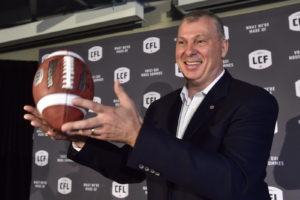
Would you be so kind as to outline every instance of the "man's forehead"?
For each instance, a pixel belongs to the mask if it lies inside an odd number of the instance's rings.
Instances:
[[[184,34],[188,33],[190,34],[194,32],[196,34],[194,35],[204,36],[209,33],[211,34],[211,31],[217,32],[216,24],[215,24],[214,20],[208,17],[204,16],[196,20],[191,21],[185,20],[181,23],[178,29],[178,36]]]

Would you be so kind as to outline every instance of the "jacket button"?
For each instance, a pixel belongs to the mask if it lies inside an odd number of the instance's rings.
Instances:
[[[150,170],[149,167],[145,167],[144,170],[147,172]]]
[[[155,172],[156,177],[157,176],[160,176],[160,173],[159,172]]]
[[[138,167],[141,169],[144,169],[144,165],[140,164],[139,165]]]

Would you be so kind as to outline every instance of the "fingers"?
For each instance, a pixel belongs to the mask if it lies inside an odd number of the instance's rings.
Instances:
[[[29,105],[26,105],[22,108],[26,111],[31,112],[36,109],[34,107]]]
[[[47,136],[48,136],[53,140],[70,140],[69,136],[61,132],[57,131],[53,129],[48,126],[39,126],[38,128]]]
[[[43,132],[53,140],[68,140],[73,141],[74,139],[78,141],[78,135],[84,135],[82,134],[68,134],[57,131],[50,127],[45,120],[44,121],[37,109],[32,106],[26,105],[24,106],[24,110],[28,112],[24,115],[24,119],[30,121],[31,125],[39,129]],[[82,138],[79,139],[82,140]]]
[[[123,88],[120,84],[119,81],[115,81],[114,84],[114,90],[116,95],[120,102],[120,104],[126,106],[126,107],[131,105],[131,100],[129,96],[127,94]]]
[[[67,132],[67,135],[70,137],[83,136],[84,138],[88,137],[96,139],[101,139],[102,135],[98,133],[98,128],[91,128],[93,129],[78,130],[74,130]]]
[[[23,109],[29,113],[27,113],[24,115],[24,119],[31,121],[31,124],[36,127],[43,123],[42,121],[43,121],[41,116],[39,112],[38,113],[37,109],[31,106],[27,105],[25,105]]]
[[[72,100],[72,103],[76,106],[82,107],[88,109],[89,109],[95,112],[103,112],[106,108],[108,106],[105,106],[101,104],[95,102],[91,100],[82,98],[76,98]]]
[[[51,133],[53,132],[49,132],[49,130],[51,131],[52,129],[43,119],[40,114],[37,110],[37,109],[31,106],[27,105],[25,105],[24,108],[24,110],[28,112],[24,115],[24,119],[30,121],[30,124],[35,127],[39,129],[43,132],[47,134],[48,132]]]
[[[32,114],[28,114],[28,113],[24,115],[24,119],[28,120],[29,122],[30,120],[31,125],[35,127],[39,127],[43,125],[43,123],[41,119],[39,117]]]
[[[99,118],[93,117],[91,118],[90,118],[82,120],[71,122],[70,122],[63,124],[61,128],[62,132],[69,132],[73,130],[79,130],[92,129],[92,128],[100,126],[101,122]]]
[[[32,106],[28,105],[25,105],[23,108],[24,110],[30,113],[31,113],[36,116],[40,116],[40,114],[36,108]]]

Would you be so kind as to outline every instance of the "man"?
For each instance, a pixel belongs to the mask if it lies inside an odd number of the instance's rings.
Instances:
[[[180,90],[175,91],[158,100],[151,105],[142,121],[133,102],[122,89],[118,82],[115,83],[115,92],[120,101],[120,106],[116,107],[105,106],[85,99],[76,99],[73,103],[96,112],[98,116],[88,119],[64,124],[62,128],[63,133],[57,133],[49,130],[48,134],[55,138],[68,139],[73,141],[69,151],[69,157],[75,161],[92,168],[109,178],[121,183],[132,183],[147,180],[148,200],[265,200],[270,199],[267,185],[264,181],[267,163],[271,147],[275,123],[278,112],[278,106],[274,97],[260,88],[232,78],[228,72],[223,69],[222,61],[228,50],[228,42],[224,38],[223,26],[218,17],[209,12],[202,11],[186,15],[179,26],[176,48],[176,61],[186,79],[186,85]],[[50,128],[38,116],[35,109],[28,106],[24,109],[32,113],[24,116],[34,125],[45,131]],[[114,141],[126,143],[123,147],[119,148],[105,141]],[[78,140],[72,140],[73,136],[83,136]]]

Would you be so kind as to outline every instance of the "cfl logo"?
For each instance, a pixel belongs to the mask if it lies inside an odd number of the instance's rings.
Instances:
[[[112,185],[112,194],[114,197],[121,198],[126,198],[129,194],[129,185],[127,184],[120,184],[116,182],[113,182]]]
[[[38,166],[46,166],[48,163],[49,155],[47,151],[41,150],[39,152],[38,150],[35,154],[35,164]]]
[[[283,200],[283,194],[282,190],[279,189],[275,187],[270,186],[268,187],[269,191],[269,195],[270,193],[271,200]]]
[[[61,177],[63,178],[58,179],[58,183],[57,188],[58,192],[65,195],[71,193],[72,189],[72,181],[71,179],[66,177]]]
[[[182,77],[180,78],[184,77],[183,74],[180,69],[177,63],[175,63],[175,75],[178,77]]]
[[[150,37],[145,40],[144,39],[143,46],[143,51],[148,54],[156,53],[156,52],[160,50],[160,39],[156,37]]]
[[[229,27],[227,26],[223,26],[224,31],[224,35],[226,37],[223,39],[228,40],[229,40]]]
[[[144,93],[143,100],[143,105],[147,110],[148,108],[151,104],[152,103],[160,98],[162,96],[157,92],[152,91],[150,92],[149,92],[145,94]]]
[[[103,48],[100,46],[95,46],[91,48],[88,51],[88,60],[92,62],[94,62],[98,61],[102,58],[103,54]]]
[[[289,29],[293,31],[300,31],[300,11],[292,14],[288,17],[289,23]]]
[[[300,97],[300,80],[297,80],[295,83],[296,96],[299,97]]]
[[[117,69],[114,72],[114,78],[115,82],[117,79],[121,84],[124,83],[128,82],[130,79],[130,69],[129,69],[125,67],[121,67]]]
[[[258,70],[264,69],[270,67],[272,64],[272,56],[270,51],[262,49],[254,51],[249,54],[249,64],[250,68]]]

